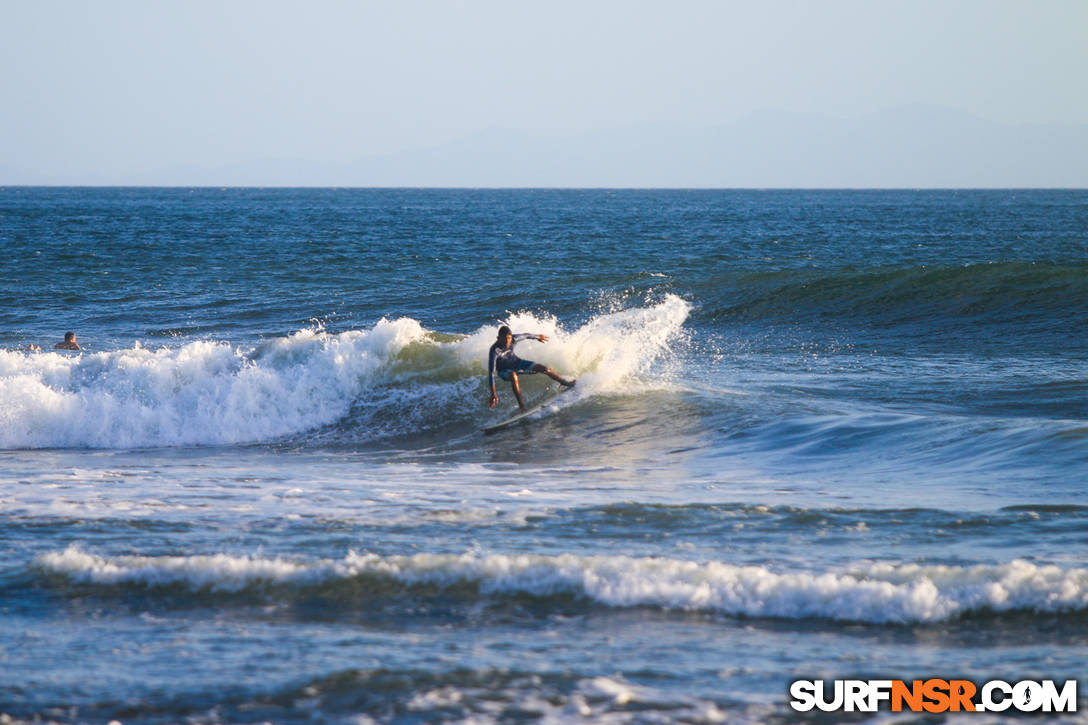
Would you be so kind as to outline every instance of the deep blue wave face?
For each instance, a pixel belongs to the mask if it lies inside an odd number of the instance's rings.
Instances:
[[[733,191],[0,188],[0,720],[74,722],[566,722],[793,722],[783,696],[798,673],[833,677],[1083,678],[1088,588],[1085,489],[1088,460],[1088,191]],[[551,399],[545,375],[522,377],[527,402],[552,401],[527,424],[485,436],[480,430],[516,409],[508,383],[491,409],[485,360],[500,323],[550,338],[519,342],[517,353],[579,380],[574,389]],[[76,331],[83,352],[53,351],[65,330]]]
[[[1083,354],[1084,336],[1069,335],[1068,320],[1083,319],[1088,312],[1088,267],[1084,264],[1057,264],[1034,262],[976,263],[953,267],[945,265],[851,269],[721,274],[715,281],[715,290],[706,294],[717,304],[704,313],[709,325],[729,329],[804,329],[812,338],[831,336],[857,345],[948,351],[952,349],[998,352],[1017,345],[1048,349],[1058,353]]]
[[[711,192],[110,189],[8,189],[0,192],[7,257],[1,291],[5,344],[75,326],[115,344],[147,337],[284,334],[315,318],[354,328],[388,315],[408,315],[437,330],[462,331],[509,309],[534,309],[577,320],[593,314],[587,303],[597,294],[627,295],[669,290],[691,299],[697,306],[694,320],[712,330],[755,322],[832,328],[837,333],[917,341],[930,335],[1058,346],[1083,345],[1053,328],[1055,319],[1084,319],[1087,215],[1082,191],[858,192]]]

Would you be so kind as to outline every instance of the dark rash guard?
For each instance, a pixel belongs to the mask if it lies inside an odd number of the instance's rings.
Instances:
[[[536,335],[525,333],[513,335],[513,340],[509,348],[503,348],[498,341],[492,345],[489,351],[489,361],[488,365],[489,385],[492,389],[495,387],[494,376],[496,372],[511,369],[516,369],[520,360],[514,353],[513,349],[519,341],[529,338],[536,338]]]

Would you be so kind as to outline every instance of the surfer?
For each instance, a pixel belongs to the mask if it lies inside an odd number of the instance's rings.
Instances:
[[[495,379],[495,373],[504,380],[509,381],[521,410],[526,410],[523,400],[518,377],[519,374],[528,374],[543,373],[566,387],[572,387],[576,381],[563,379],[552,369],[535,362],[518,358],[513,352],[514,344],[525,339],[534,339],[543,343],[548,341],[548,336],[524,333],[515,335],[508,326],[503,325],[498,331],[497,340],[490,348],[489,353],[488,372],[490,389],[489,408],[493,408],[498,402]]]
[[[55,344],[54,349],[69,350],[81,350],[81,348],[76,341],[76,334],[70,331],[65,334],[63,341]]]

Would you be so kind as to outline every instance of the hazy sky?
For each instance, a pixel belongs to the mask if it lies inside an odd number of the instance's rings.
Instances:
[[[1088,2],[961,0],[760,2],[696,1],[451,1],[323,2],[160,0],[77,2],[5,0],[0,31],[0,168],[48,173],[64,181],[145,173],[181,165],[212,166],[266,159],[333,161],[441,144],[496,127],[554,136],[659,123],[711,128],[756,111],[778,110],[847,118],[914,104],[945,106],[1002,123],[1088,124]]]

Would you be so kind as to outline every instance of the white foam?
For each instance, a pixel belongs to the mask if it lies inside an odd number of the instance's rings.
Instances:
[[[565,403],[592,395],[631,391],[641,386],[660,387],[667,382],[668,353],[683,335],[683,325],[691,311],[690,303],[671,293],[656,304],[609,311],[592,318],[579,328],[568,331],[554,318],[526,312],[513,313],[505,320],[515,332],[542,333],[549,337],[548,342],[522,341],[517,348],[518,356],[548,365],[561,375],[578,377],[577,396],[564,397]],[[465,364],[484,365],[489,346],[494,342],[497,324],[481,328],[461,342],[458,352]]]
[[[102,584],[132,583],[150,585],[179,584],[198,589],[236,591],[257,583],[312,586],[363,575],[382,575],[406,584],[452,585],[461,582],[475,582],[483,594],[518,592],[541,596],[568,593],[611,606],[650,606],[761,617],[816,618],[873,622],[938,622],[975,610],[1061,612],[1088,610],[1088,569],[1042,566],[1018,559],[1001,565],[965,567],[877,564],[853,571],[777,573],[768,568],[662,558],[634,558],[621,556],[447,555],[384,556],[350,553],[344,559],[306,562],[221,555],[177,557],[100,557],[71,548],[38,557],[37,566],[80,582]]]
[[[176,349],[149,350],[139,346],[119,351],[68,356],[0,351],[0,448],[63,447],[119,448],[238,443],[265,441],[335,422],[347,413],[352,402],[402,348],[427,334],[413,319],[383,320],[370,330],[330,334],[320,330],[303,330],[250,351],[215,342],[193,342]]]
[[[332,425],[351,413],[355,425],[367,427],[370,436],[420,431],[484,409],[487,353],[497,326],[487,324],[468,336],[441,341],[410,318],[379,321],[372,329],[331,334],[319,329],[306,329],[249,350],[211,341],[190,342],[179,348],[146,349],[138,345],[119,351],[68,355],[0,350],[0,449],[58,447],[127,448],[233,444],[266,442]],[[571,333],[564,330],[555,319],[520,313],[509,320],[520,331],[548,334],[549,343],[525,342],[518,347],[518,355],[550,365],[562,374],[581,378],[575,396],[564,396],[566,405],[587,396],[629,388],[633,378],[647,374],[680,332],[691,306],[671,295],[657,305],[602,314]]]

